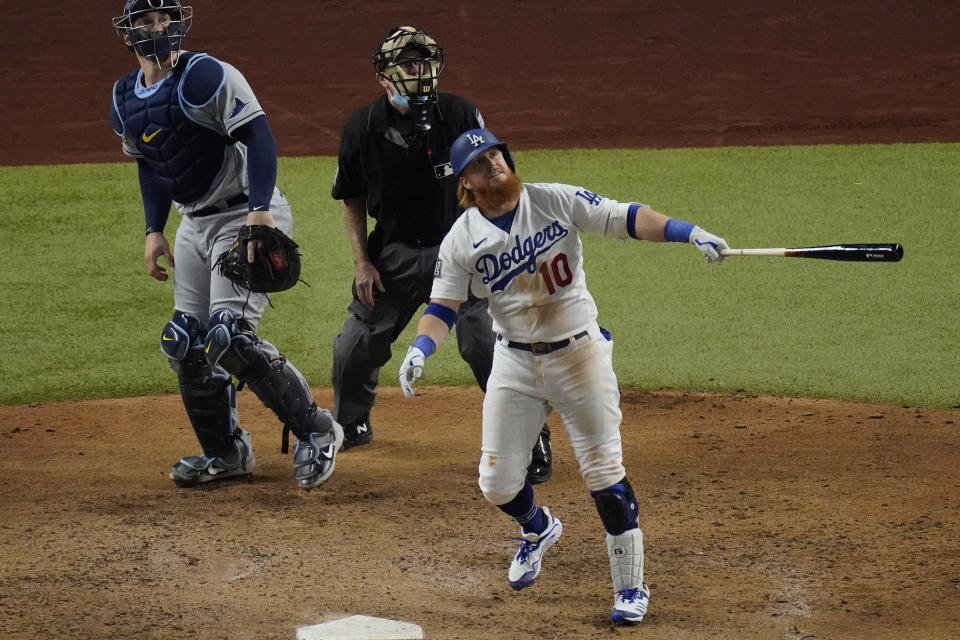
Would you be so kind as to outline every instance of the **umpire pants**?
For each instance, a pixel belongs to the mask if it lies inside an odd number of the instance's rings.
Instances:
[[[334,417],[341,424],[346,425],[369,414],[374,404],[380,368],[391,359],[391,347],[422,305],[429,302],[439,245],[428,247],[398,243],[386,244],[373,261],[386,291],[373,290],[374,308],[369,310],[358,301],[354,282],[352,303],[347,307],[350,313],[333,345],[332,383],[334,390]],[[480,388],[485,391],[492,364],[495,336],[485,300],[471,296],[457,311],[456,334],[460,355],[469,365]]]

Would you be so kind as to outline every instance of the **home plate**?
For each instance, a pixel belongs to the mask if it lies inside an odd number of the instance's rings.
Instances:
[[[418,640],[424,638],[422,628],[412,623],[361,615],[354,615],[322,623],[298,628],[296,640]]]

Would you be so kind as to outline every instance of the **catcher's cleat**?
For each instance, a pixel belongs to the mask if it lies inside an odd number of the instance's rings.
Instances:
[[[541,534],[527,533],[516,539],[521,541],[520,547],[511,564],[508,574],[508,583],[514,590],[520,590],[532,584],[541,571],[541,563],[544,553],[557,542],[562,533],[562,524],[559,519],[552,516],[547,508],[542,507],[547,520],[547,527]]]
[[[334,471],[336,455],[344,443],[344,433],[342,427],[333,420],[332,427],[326,434],[314,433],[307,434],[305,438],[298,438],[294,456],[294,477],[298,480],[300,488],[307,490],[317,487],[329,478]]]
[[[610,619],[613,623],[632,624],[641,622],[647,610],[650,594],[648,586],[644,582],[640,588],[624,589],[615,595],[615,602],[610,614]]]
[[[239,428],[234,440],[238,455],[235,462],[227,463],[220,457],[210,458],[202,454],[183,458],[174,465],[169,476],[178,486],[190,486],[233,477],[250,475],[256,466],[255,456],[252,448],[250,432]]]
[[[345,450],[357,446],[368,444],[372,441],[373,435],[372,427],[368,416],[363,416],[343,426],[344,437],[342,449]]]
[[[552,475],[552,451],[550,443],[550,433],[545,425],[533,449],[531,462],[527,469],[526,478],[533,484],[538,484],[546,482]]]

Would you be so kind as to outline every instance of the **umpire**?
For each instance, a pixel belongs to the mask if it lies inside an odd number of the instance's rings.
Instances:
[[[334,342],[332,380],[335,396],[334,415],[345,431],[344,449],[371,442],[373,434],[369,413],[374,405],[380,367],[390,361],[391,346],[421,306],[428,304],[440,242],[462,210],[456,200],[457,181],[448,158],[451,144],[463,131],[486,126],[476,106],[453,94],[437,92],[437,80],[445,65],[444,51],[428,33],[409,25],[392,28],[373,53],[373,64],[384,95],[353,113],[343,125],[332,197],[344,203],[344,220],[354,259],[355,275],[350,313]],[[472,297],[461,306],[454,319],[459,350],[484,392],[491,367],[495,339],[486,301]],[[545,424],[532,453],[528,477],[533,484],[548,480],[553,470],[549,427]],[[376,221],[373,231],[367,236],[367,214]]]

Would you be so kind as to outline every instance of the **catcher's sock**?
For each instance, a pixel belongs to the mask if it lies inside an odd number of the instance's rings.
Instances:
[[[547,519],[542,509],[534,503],[534,495],[531,483],[527,479],[522,490],[510,502],[498,506],[501,510],[515,519],[521,526],[523,533],[541,533],[547,528]]]

